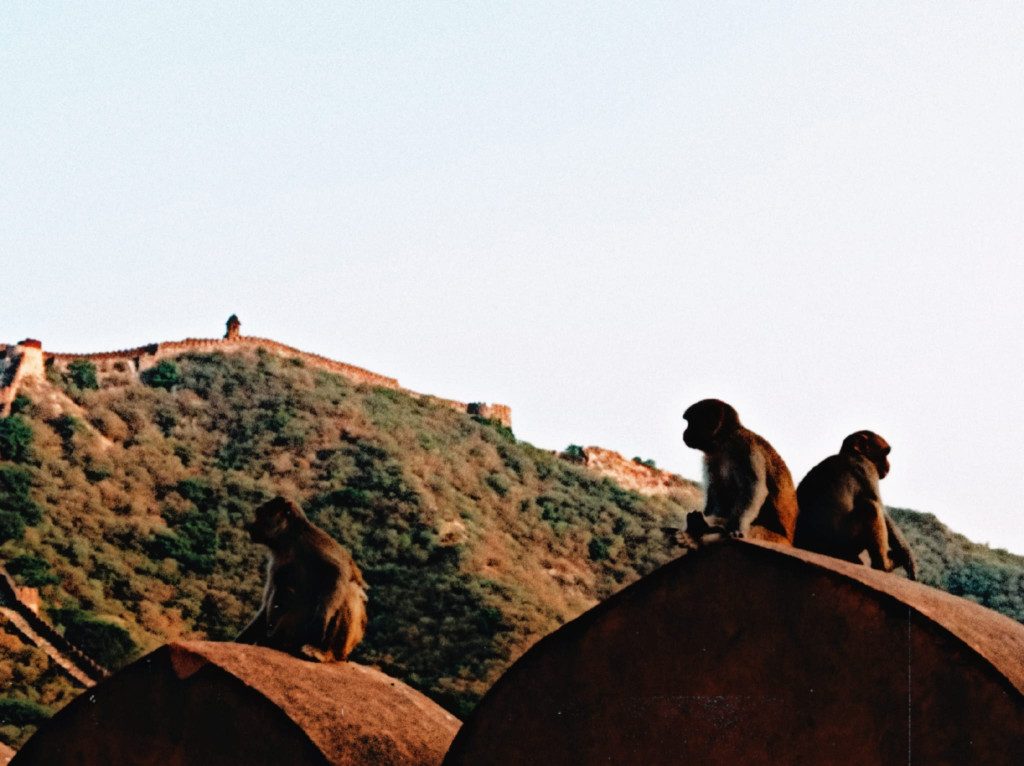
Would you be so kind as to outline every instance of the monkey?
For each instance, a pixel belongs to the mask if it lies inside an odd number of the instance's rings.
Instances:
[[[364,635],[367,622],[366,601],[366,584],[360,571],[349,553],[326,533],[311,522],[297,504],[279,496],[256,508],[254,521],[245,526],[252,540],[269,548],[266,582],[261,606],[252,620],[236,638],[236,642],[270,647],[310,660],[324,662],[345,661]]]
[[[892,449],[884,438],[871,431],[863,430],[851,434],[844,439],[838,454],[828,457],[809,471],[796,489],[800,510],[794,543],[798,547],[860,564],[862,551],[867,551],[872,568],[887,572],[901,566],[910,580],[917,580],[916,563],[910,548],[900,530],[886,511],[880,499],[879,483],[890,471],[888,456]]]
[[[731,405],[716,399],[704,399],[690,406],[682,416],[688,422],[682,438],[686,445],[704,452],[706,495],[704,512],[694,511],[687,516],[687,534],[699,542],[714,534],[763,540],[784,545],[793,545],[798,507],[792,476],[784,461],[767,441],[741,424],[737,412]]]

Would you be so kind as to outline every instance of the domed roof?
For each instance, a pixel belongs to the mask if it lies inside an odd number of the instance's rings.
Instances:
[[[439,764],[460,722],[419,692],[376,670],[353,663],[322,664],[306,662],[270,649],[230,643],[188,642],[162,647],[80,696],[40,729],[21,750],[13,763],[46,765],[157,764],[164,766],[209,766],[213,764],[312,764],[337,766]]]
[[[548,766],[589,764],[920,763],[1024,763],[1024,626],[971,602],[897,576],[791,548],[744,541],[729,541],[686,555],[636,583],[534,645],[489,691],[454,740],[444,766],[544,763]]]

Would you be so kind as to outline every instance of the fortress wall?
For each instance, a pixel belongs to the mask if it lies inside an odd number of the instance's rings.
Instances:
[[[43,354],[37,340],[23,344],[18,344],[13,350],[8,346],[5,356],[7,361],[0,390],[0,417],[5,417],[10,414],[10,409],[22,381],[30,377],[44,377]],[[7,385],[2,385],[5,380]]]
[[[115,351],[92,353],[74,353],[54,352],[45,354],[46,359],[63,366],[77,359],[82,359],[97,363],[122,360],[134,363],[140,371],[148,369],[160,361],[190,352],[222,351],[227,352],[244,348],[263,348],[283,356],[300,358],[316,367],[339,373],[355,382],[395,389],[400,388],[397,380],[359,367],[330,359],[317,354],[306,352],[269,339],[248,336],[229,339],[210,339],[188,338],[183,340],[158,343]]]
[[[121,361],[131,364],[131,371],[142,372],[155,366],[159,361],[190,352],[231,352],[246,349],[263,349],[284,357],[300,359],[312,367],[341,375],[354,383],[382,387],[400,391],[417,399],[425,396],[401,387],[397,379],[379,374],[363,368],[331,359],[318,354],[303,351],[270,339],[252,336],[231,335],[231,337],[211,339],[195,338],[151,344],[127,349],[106,352],[86,353],[43,352],[40,345],[36,347],[40,358],[38,368],[41,375],[43,361],[63,369],[74,360],[81,359],[93,362],[100,372],[111,373],[114,363]],[[502,404],[470,403],[434,397],[430,397],[456,411],[498,421],[507,427],[511,428],[511,407]],[[12,384],[6,388],[0,388],[0,413],[6,414],[16,393],[16,385]],[[0,369],[0,384],[2,384],[2,369]],[[0,348],[0,362],[4,353]]]
[[[39,605],[38,590],[33,597],[24,591],[34,590],[19,587],[4,567],[0,564],[0,601],[20,616],[37,635],[44,639],[71,664],[75,666],[83,675],[95,682],[99,681],[108,676],[109,672],[78,648],[65,639],[52,625],[38,615]],[[28,600],[23,600],[23,596],[29,596]]]
[[[66,364],[78,359],[82,359],[94,362],[98,362],[114,360],[127,360],[132,361],[143,356],[155,354],[159,345],[154,343],[134,348],[104,352],[82,353],[44,352],[44,357],[48,363],[51,359],[55,363]]]
[[[4,417],[9,414],[10,407],[16,395],[16,391],[12,383],[17,371],[20,360],[16,353],[16,347],[4,346],[0,353],[0,416]]]
[[[501,404],[489,404],[481,402],[476,402],[468,404],[466,410],[469,414],[486,419],[498,421],[506,427],[511,428],[511,407]]]
[[[356,382],[399,390],[400,386],[397,379],[378,374],[356,366],[330,359],[320,355],[299,350],[273,340],[255,337],[246,336],[240,338],[236,341],[227,341],[243,345],[255,345],[288,356],[293,356],[301,358],[316,366],[341,374]]]

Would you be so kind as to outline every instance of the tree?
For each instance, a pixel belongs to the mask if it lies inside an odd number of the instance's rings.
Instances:
[[[571,444],[566,447],[561,456],[565,459],[572,462],[583,463],[586,459],[585,450],[579,445]]]
[[[173,361],[167,360],[161,361],[145,375],[145,382],[154,387],[163,388],[170,390],[181,382],[181,375],[178,367]]]
[[[32,555],[22,555],[10,560],[7,564],[7,569],[13,574],[18,576],[25,585],[33,587],[39,587],[59,583],[60,579],[51,571],[48,563],[44,560]]]
[[[0,458],[17,462],[25,462],[30,455],[33,433],[31,427],[21,415],[13,415],[0,421]]]
[[[11,725],[18,726],[36,724],[48,719],[52,714],[49,708],[28,700],[3,697],[0,701],[0,725]]]
[[[119,668],[138,650],[135,643],[126,629],[115,623],[80,609],[74,608],[59,608],[50,610],[51,617],[57,622],[64,626],[64,634],[68,641],[101,664],[110,668]]]
[[[98,389],[97,371],[96,367],[92,362],[85,359],[77,359],[68,364],[68,373],[73,384],[80,389]]]
[[[42,520],[42,510],[31,497],[32,475],[28,470],[19,466],[5,464],[0,466],[0,507],[2,513],[17,515],[23,523],[21,526],[9,519],[5,523],[10,534],[4,539],[20,539],[24,524],[36,525]]]
[[[22,517],[18,514],[13,512],[0,510],[0,542],[5,542],[8,540],[19,540],[23,537],[25,530],[25,523]]]

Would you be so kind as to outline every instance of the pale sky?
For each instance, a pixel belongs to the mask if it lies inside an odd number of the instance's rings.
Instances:
[[[241,316],[243,333],[265,336],[397,377],[406,387],[451,398],[509,403],[518,437],[547,448],[596,443],[699,479],[701,456],[681,443],[681,413],[693,400],[723,397],[784,456],[797,480],[855,429],[876,429],[893,444],[892,472],[881,486],[886,503],[928,511],[973,539],[1024,554],[1024,309],[1024,6],[1020,2],[950,3],[461,3],[51,3],[33,0],[0,6],[0,341],[39,337],[51,351],[105,350],[189,336],[219,336],[230,312]]]

